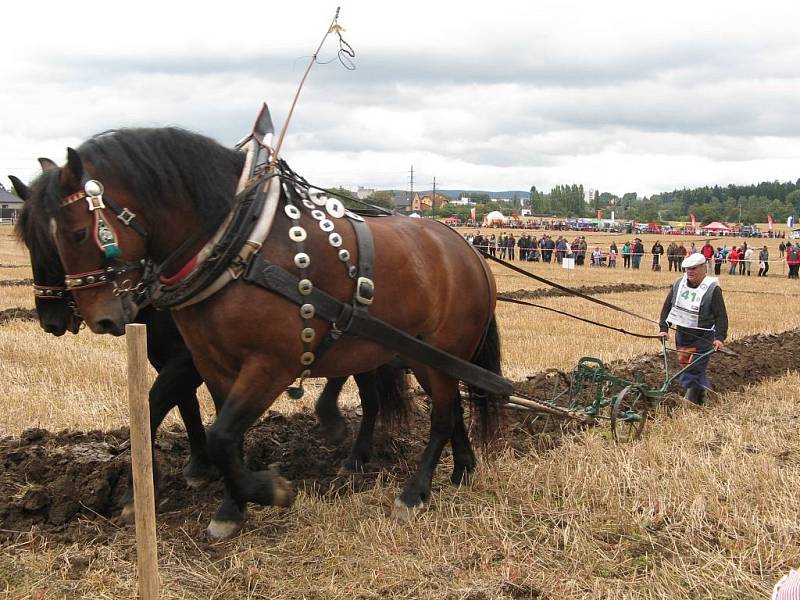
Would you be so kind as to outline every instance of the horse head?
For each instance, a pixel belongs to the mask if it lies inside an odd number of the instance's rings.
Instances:
[[[30,188],[13,175],[8,176],[17,194],[24,202],[16,226],[17,237],[28,247],[33,274],[35,303],[41,329],[59,337],[67,331],[77,333],[82,322],[74,309],[73,301],[64,284],[65,276],[44,211],[36,207],[32,197],[40,195],[40,188],[48,184],[48,177],[52,178],[56,174],[44,172],[35,180]]]
[[[32,199],[44,207],[43,217],[47,219],[51,235],[66,274],[62,277],[68,291],[72,296],[84,320],[93,332],[122,335],[126,324],[134,321],[138,308],[131,293],[138,281],[146,242],[146,231],[141,223],[131,226],[134,215],[129,209],[119,209],[113,198],[126,205],[131,193],[113,181],[104,184],[89,162],[85,164],[78,152],[69,148],[67,164],[59,168],[53,164],[48,165],[42,177],[47,177],[50,184],[37,188],[38,195]]]

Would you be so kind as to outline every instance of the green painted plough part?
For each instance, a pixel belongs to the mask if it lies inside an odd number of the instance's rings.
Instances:
[[[553,390],[549,401],[536,400],[523,392],[509,397],[509,403],[516,407],[527,409],[546,419],[559,418],[589,424],[605,421],[609,422],[613,439],[620,443],[638,439],[645,429],[649,412],[657,408],[673,382],[688,366],[671,374],[669,370],[668,352],[676,352],[662,340],[662,349],[665,377],[660,387],[649,387],[647,383],[642,381],[640,373],[636,373],[634,380],[623,379],[610,372],[603,361],[594,357],[582,357],[571,374],[567,376],[559,371],[552,369],[543,374],[553,379]],[[701,360],[716,350],[712,349],[707,352],[695,355],[694,360]]]

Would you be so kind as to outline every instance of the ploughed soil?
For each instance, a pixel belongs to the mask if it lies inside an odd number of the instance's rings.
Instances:
[[[575,291],[590,296],[595,295],[625,292],[633,292],[648,291],[660,289],[667,289],[663,286],[659,286],[648,284],[626,283],[618,283],[590,286],[583,286],[571,288]],[[519,300],[568,296],[574,295],[556,288],[545,288],[533,290],[520,289],[512,292],[503,293],[498,295]]]
[[[39,318],[35,309],[28,309],[17,307],[6,309],[0,310],[0,325],[1,325],[13,320],[34,321]]]
[[[57,433],[31,428],[18,437],[0,438],[0,542],[34,527],[52,539],[70,542],[85,539],[95,541],[112,533],[128,483],[127,472],[130,456],[127,428],[113,431],[62,431]],[[417,392],[412,399],[417,406],[407,424],[392,432],[378,425],[373,456],[366,472],[349,478],[337,476],[338,467],[349,451],[349,442],[330,444],[321,436],[315,415],[302,411],[288,416],[270,411],[247,433],[245,448],[247,465],[258,471],[279,462],[282,475],[307,492],[324,496],[349,493],[373,486],[378,477],[407,477],[413,469],[428,437],[429,419],[425,397]],[[156,454],[162,486],[157,500],[160,526],[179,529],[189,521],[205,525],[222,498],[221,484],[217,481],[200,490],[188,488],[180,473],[188,457],[188,443],[182,430],[159,431]],[[779,376],[798,367],[796,354],[785,349],[800,347],[800,329],[774,335],[762,334],[734,341],[729,346],[738,356],[718,354],[711,360],[710,377],[718,392],[736,391],[763,378]],[[557,444],[559,426],[542,435],[531,435],[530,413],[508,410],[505,442],[521,454],[544,444]],[[664,379],[661,355],[646,355],[630,361],[608,365],[611,373],[634,380],[636,371],[647,384],[658,387]],[[551,392],[533,381],[516,383],[518,389],[545,400]],[[358,409],[345,412],[352,433],[361,419]],[[81,519],[92,520],[96,527],[82,527]]]
[[[0,280],[0,287],[19,286],[33,286],[33,279],[28,278],[26,279],[12,279]]]

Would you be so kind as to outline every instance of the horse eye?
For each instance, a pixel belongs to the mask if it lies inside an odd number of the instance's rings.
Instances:
[[[82,228],[84,229],[73,231],[71,235],[73,239],[76,243],[80,243],[86,240],[87,236],[87,228]]]

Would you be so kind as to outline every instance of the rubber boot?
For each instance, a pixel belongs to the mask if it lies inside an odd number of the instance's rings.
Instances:
[[[686,390],[685,399],[696,405],[702,404],[702,399],[701,395],[703,390],[700,388],[695,387],[691,387]]]
[[[700,406],[702,406],[705,404],[705,400],[706,392],[704,388],[696,388],[697,392],[697,399],[696,403]]]

